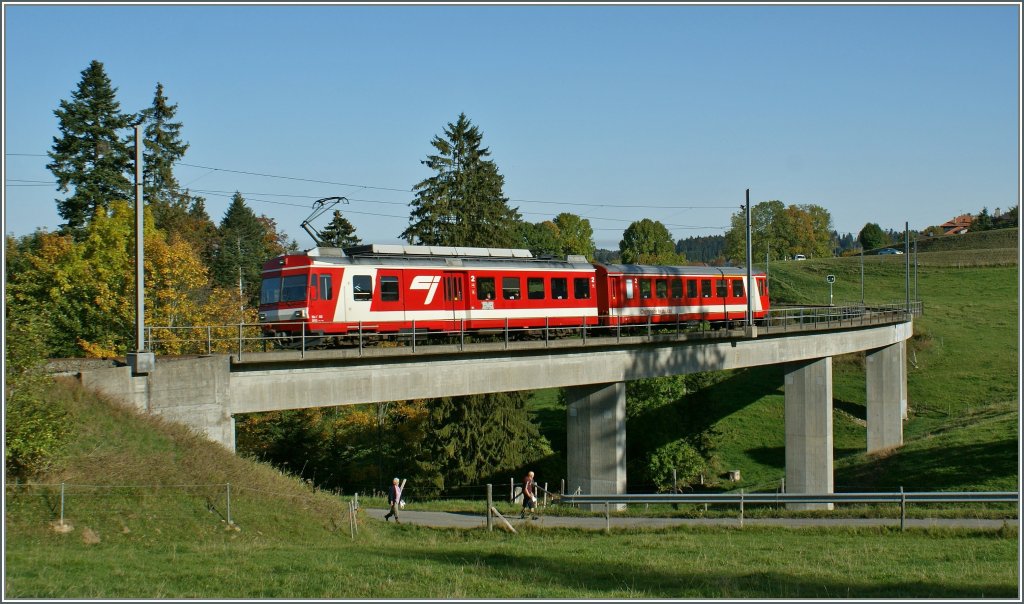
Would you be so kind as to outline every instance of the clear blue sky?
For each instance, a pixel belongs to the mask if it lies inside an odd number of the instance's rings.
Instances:
[[[505,193],[533,223],[567,210],[591,218],[598,247],[614,249],[629,222],[645,217],[663,221],[676,238],[721,233],[749,187],[753,203],[776,199],[788,204],[818,204],[830,210],[837,230],[856,234],[867,221],[888,228],[923,228],[960,214],[1016,206],[1020,195],[1020,5],[870,6],[346,6],[48,6],[4,4],[4,234],[22,235],[61,224],[45,156],[58,132],[54,109],[72,94],[90,60],[102,61],[126,112],[149,106],[158,81],[178,112],[189,147],[184,164],[375,187],[379,189],[260,177],[186,166],[176,169],[180,182],[206,198],[210,217],[220,222],[232,191],[241,191],[255,212],[269,216],[304,249],[313,243],[299,227],[317,197],[344,195],[353,201],[342,209],[365,242],[395,242],[408,223],[409,188],[430,174],[421,162],[432,149],[428,142],[463,111],[480,128],[505,181]]]

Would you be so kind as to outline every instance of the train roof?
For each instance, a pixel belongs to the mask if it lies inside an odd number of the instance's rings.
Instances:
[[[486,268],[510,267],[535,269],[544,268],[566,270],[593,270],[593,265],[582,256],[570,255],[564,260],[545,257],[535,258],[529,250],[521,249],[436,246],[417,246],[382,244],[372,244],[347,248],[325,247],[312,248],[300,253],[278,257],[277,262],[269,261],[264,268],[269,271],[278,266],[295,265],[288,258],[307,257],[317,262],[340,265],[371,265],[429,267],[440,266]]]
[[[348,256],[402,256],[435,257],[490,258],[534,258],[533,254],[529,250],[523,249],[471,247],[445,246],[422,246],[395,244],[370,244],[366,245],[356,246],[343,249]]]
[[[623,264],[598,264],[610,274],[668,275],[690,276],[709,275],[746,276],[746,268],[728,267],[651,265]],[[764,271],[752,270],[753,275],[763,275]]]

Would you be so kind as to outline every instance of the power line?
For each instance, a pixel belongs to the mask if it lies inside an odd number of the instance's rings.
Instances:
[[[203,189],[194,189],[193,192],[220,197],[232,197],[236,192],[245,197],[246,201],[293,207],[307,208],[307,205],[249,197],[251,195],[259,195],[298,198],[317,199],[317,196],[307,196],[288,194],[260,193],[247,193],[234,191]],[[695,230],[700,229],[726,230],[730,227],[711,225],[691,225],[672,223],[661,223],[666,227]],[[375,213],[364,212],[346,209],[342,213],[405,219],[409,217]],[[635,221],[629,219],[611,218],[588,216],[579,216],[588,220],[625,223],[631,223]],[[390,205],[407,205],[406,203],[366,199],[349,198],[349,200],[364,203],[374,203]],[[552,213],[534,212],[521,212],[525,215],[542,216],[552,216]],[[621,230],[614,228],[597,228],[593,230]]]
[[[411,189],[403,189],[365,185],[313,179],[269,174],[220,168],[179,162],[179,165],[215,171],[241,174],[262,177],[325,184],[350,187],[401,192],[412,192]]]
[[[339,182],[245,171],[236,170],[179,162],[179,165],[209,170],[296,181],[379,190],[409,193],[413,193],[414,189],[408,189]],[[551,201],[510,198],[509,201],[519,203],[530,203],[567,206],[605,208],[622,208],[622,203],[603,204]],[[735,207],[734,203],[720,205],[629,205],[633,208],[656,209],[729,209]]]
[[[285,180],[376,190],[406,193],[413,193],[414,189],[377,186],[315,179],[272,174],[259,172],[230,169],[183,162],[178,162],[177,165],[212,171],[238,174]],[[510,198],[509,202],[580,207],[605,208],[621,208],[627,204],[621,203],[590,203],[551,201],[515,198]],[[652,204],[629,204],[628,207],[642,209],[671,209],[680,210],[703,209],[731,209],[735,207],[734,203],[717,205],[674,205]],[[42,154],[29,154],[7,153],[10,155],[49,157]],[[394,203],[398,206],[399,202],[387,202],[375,201],[379,203]],[[284,196],[280,194],[266,194],[264,195]]]

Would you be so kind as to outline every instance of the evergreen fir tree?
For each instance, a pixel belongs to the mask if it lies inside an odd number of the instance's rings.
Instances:
[[[52,161],[46,166],[56,177],[59,191],[66,193],[73,188],[73,193],[65,199],[57,199],[58,212],[65,221],[63,228],[80,236],[82,227],[100,211],[105,211],[113,200],[133,200],[134,185],[128,177],[133,165],[132,149],[122,131],[132,124],[135,116],[122,113],[113,88],[101,62],[95,60],[81,73],[82,78],[70,101],[61,99],[60,107],[54,111],[59,121],[60,137],[54,137],[54,146],[48,154]]]
[[[273,255],[268,251],[266,226],[245,203],[243,196],[237,191],[218,229],[217,245],[212,258],[212,276],[216,284],[226,287],[238,288],[241,279],[243,300],[250,305],[257,305],[261,282],[262,264]]]
[[[421,480],[443,490],[479,483],[488,478],[517,469],[550,453],[550,446],[529,417],[526,394],[520,391],[494,394],[444,398],[431,402],[424,428],[425,439],[418,460]]]
[[[355,228],[337,209],[333,213],[331,222],[322,230],[323,246],[345,248],[361,244],[361,239],[355,235]]]
[[[504,180],[493,161],[486,159],[490,154],[489,149],[481,147],[482,134],[463,113],[454,124],[448,123],[443,136],[437,136],[430,142],[437,152],[421,162],[437,173],[415,185],[416,197],[411,203],[412,211],[408,228],[400,235],[410,243],[424,245],[496,247],[512,247],[518,244],[520,216],[518,210],[508,206],[508,200],[502,193]]]
[[[987,207],[983,207],[980,213],[975,218],[969,230],[976,231],[982,231],[991,230],[993,227],[993,221],[992,217],[989,213]]]
[[[191,205],[179,226],[173,223],[167,225],[166,232],[179,236],[187,240],[198,253],[205,266],[211,269],[212,275],[212,262],[214,255],[214,250],[218,237],[218,232],[215,224],[210,218],[205,208],[205,198],[197,196],[193,198],[187,189],[182,196],[185,199],[191,199]],[[155,222],[159,223],[158,219],[154,218]]]
[[[144,192],[145,202],[152,210],[157,227],[171,233],[183,227],[192,199],[181,193],[173,170],[174,164],[183,157],[189,145],[180,139],[181,122],[173,122],[177,109],[177,104],[169,104],[161,83],[157,83],[152,105],[140,113],[145,124],[144,137]]]

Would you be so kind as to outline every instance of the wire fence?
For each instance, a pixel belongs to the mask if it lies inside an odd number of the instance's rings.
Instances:
[[[9,512],[16,511],[20,516],[51,524],[60,533],[62,528],[70,530],[77,521],[117,528],[129,533],[129,526],[135,524],[174,526],[219,524],[230,530],[237,530],[240,523],[264,523],[273,512],[267,501],[304,500],[305,505],[317,494],[332,495],[323,491],[297,492],[281,492],[229,483],[179,484],[93,484],[71,483],[10,483],[5,486],[5,503]],[[355,493],[349,500],[348,513],[341,512],[343,500],[339,497],[335,501],[321,500],[322,510],[336,527],[346,520],[354,530],[354,514],[360,497]]]

